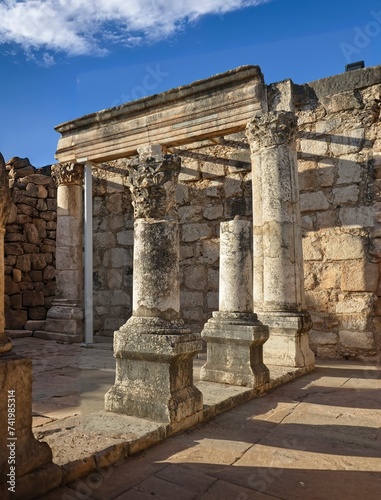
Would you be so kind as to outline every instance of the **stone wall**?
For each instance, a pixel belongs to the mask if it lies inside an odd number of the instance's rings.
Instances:
[[[35,169],[30,163],[28,159],[15,157],[7,162],[7,168],[13,189],[13,203],[6,227],[5,242],[5,306],[6,328],[13,330],[21,329],[34,330],[43,328],[45,317],[55,293],[55,248],[56,226],[56,189],[53,181],[48,171]]]
[[[315,95],[321,93],[318,100],[309,98],[299,108],[298,116],[299,120],[298,163],[300,174],[300,196],[304,237],[305,283],[307,307],[312,316],[313,328],[310,334],[310,345],[319,356],[335,358],[360,355],[372,356],[381,351],[380,307],[381,285],[380,279],[381,245],[379,225],[380,187],[380,162],[376,155],[380,150],[380,139],[381,129],[379,115],[381,84],[369,86],[352,85],[352,74],[335,77],[341,92],[333,95],[324,95],[325,81],[313,83]],[[331,78],[333,89],[336,80]]]
[[[111,335],[131,316],[132,294],[132,266],[133,244],[133,213],[130,194],[128,189],[125,185],[126,173],[126,167],[122,161],[115,166],[111,165],[105,171],[100,168],[93,169],[93,205],[94,283],[94,328],[97,335]]]

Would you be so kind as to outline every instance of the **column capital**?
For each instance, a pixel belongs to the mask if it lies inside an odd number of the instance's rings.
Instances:
[[[128,185],[131,192],[135,218],[165,219],[177,219],[176,201],[175,194],[176,187],[181,164],[180,156],[161,153],[147,156],[146,152],[140,154],[138,158],[132,161],[130,165],[128,180]]]
[[[280,110],[282,111],[271,112],[265,113],[265,114],[253,117],[246,127],[246,134],[249,140],[252,151],[256,151],[261,149],[274,147],[282,145],[289,145],[295,140],[297,129],[297,119],[294,112]]]
[[[55,182],[57,186],[73,184],[82,186],[84,175],[84,169],[82,164],[67,162],[69,163],[59,163],[52,166],[52,177]]]
[[[4,158],[0,152],[0,227],[4,227],[10,211],[11,207],[11,198],[9,186],[9,179],[8,174],[6,168]]]

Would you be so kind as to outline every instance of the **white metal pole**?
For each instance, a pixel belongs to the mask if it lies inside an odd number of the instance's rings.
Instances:
[[[92,167],[91,162],[86,161],[84,165],[84,249],[84,294],[85,332],[85,344],[93,344],[93,223],[92,194]]]

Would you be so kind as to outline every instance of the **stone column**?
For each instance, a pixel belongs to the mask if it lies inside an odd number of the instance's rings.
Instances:
[[[250,221],[235,219],[236,220],[220,223],[220,268],[219,291],[219,312],[213,312],[213,316],[206,324],[202,333],[203,338],[207,343],[207,363],[201,368],[201,379],[214,382],[254,387],[262,385],[269,381],[269,371],[263,363],[263,345],[269,336],[268,327],[260,323],[253,312],[252,281],[252,234]]]
[[[270,337],[264,348],[264,359],[266,364],[300,367],[314,367],[314,355],[309,347],[308,333],[311,326],[310,315],[305,311],[304,294],[304,280],[297,163],[295,143],[297,121],[294,112],[280,110],[267,113],[253,118],[247,127],[246,133],[251,147],[253,176],[254,277],[254,309],[261,321],[270,326]]]
[[[35,439],[32,432],[32,361],[15,354],[10,341],[5,335],[4,327],[4,243],[5,223],[10,211],[11,203],[8,175],[6,171],[3,157],[0,153],[0,389],[0,498],[4,499],[13,498],[17,499],[30,498],[37,498],[61,483],[62,473],[59,466],[52,463],[52,455],[50,447],[45,443],[40,442]]]
[[[185,327],[180,315],[179,258],[179,229],[175,199],[175,189],[180,167],[180,159],[176,156],[162,154],[158,145],[139,149],[139,159],[131,165],[129,180],[135,214],[134,235],[133,305],[132,317],[114,335],[114,355],[116,359],[116,383],[105,396],[105,409],[110,411],[162,422],[178,423],[202,410],[202,395],[193,384],[193,358],[201,349],[201,338]]]
[[[82,342],[84,330],[83,317],[83,198],[82,194],[83,174],[83,165],[72,163],[65,164],[57,164],[52,167],[52,174],[57,186],[57,223],[56,246],[57,294],[47,315],[45,334],[39,331],[38,336],[45,338],[75,342]]]

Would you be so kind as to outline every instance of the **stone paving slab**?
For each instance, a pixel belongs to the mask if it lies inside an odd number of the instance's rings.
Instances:
[[[261,391],[204,382],[197,383],[204,394],[204,411],[178,428],[102,411],[104,390],[113,383],[115,365],[110,348],[86,348],[70,345],[46,346],[46,341],[32,338],[14,339],[15,347],[23,355],[31,354],[36,370],[34,383],[38,394],[45,392],[46,397],[33,402],[35,433],[52,446],[54,461],[62,466],[65,486],[45,496],[44,500],[83,498],[108,500],[130,498],[173,498],[181,494],[184,498],[222,499],[281,498],[323,499],[356,498],[379,499],[381,476],[380,398],[381,378],[379,366],[350,362],[323,362],[316,370],[285,385],[281,384],[304,372],[271,367],[271,383]],[[335,478],[340,470],[343,483],[333,497],[324,481],[336,482]],[[65,381],[66,391],[59,387],[56,394],[51,395],[52,381]],[[195,379],[199,378],[199,369],[205,361],[202,357],[195,362]],[[369,481],[365,489],[360,488],[361,481]],[[177,436],[169,435],[188,428]]]
[[[325,362],[315,371],[282,386],[182,433],[171,437],[157,445],[113,464],[103,463],[96,471],[52,492],[40,500],[76,499],[83,498],[95,500],[146,500],[153,498],[166,500],[180,497],[207,500],[267,500],[271,499],[294,500],[356,500],[363,498],[369,500],[379,500],[381,488],[381,414],[376,405],[371,405],[367,388],[367,380],[372,391],[377,390],[372,396],[380,401],[381,375],[379,370],[374,371],[372,378],[367,378],[370,366],[355,362]],[[362,389],[358,390],[356,380],[360,380]],[[115,420],[108,428],[107,433],[115,426]]]

